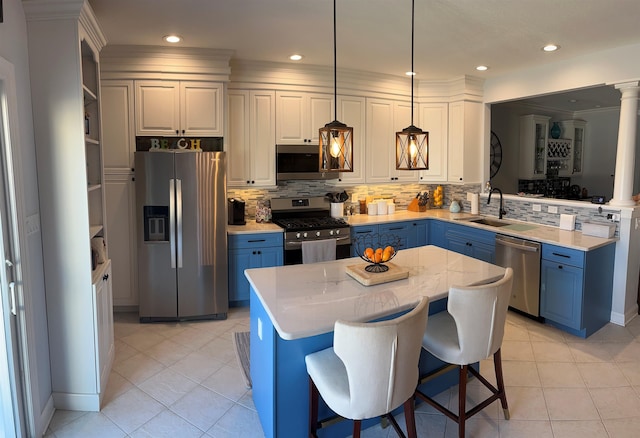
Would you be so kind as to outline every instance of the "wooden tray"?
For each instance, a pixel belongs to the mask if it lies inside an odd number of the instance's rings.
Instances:
[[[406,278],[409,276],[409,271],[407,268],[399,267],[393,263],[389,262],[384,264],[390,268],[387,272],[377,273],[366,272],[365,267],[369,265],[366,263],[355,265],[350,265],[345,268],[348,275],[349,275],[357,281],[365,286],[369,286],[398,280]]]

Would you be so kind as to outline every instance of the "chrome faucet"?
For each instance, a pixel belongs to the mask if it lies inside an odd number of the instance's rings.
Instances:
[[[502,191],[498,188],[492,188],[490,192],[489,193],[487,204],[490,204],[491,200],[491,196],[493,192],[498,192],[500,196],[500,201],[498,218],[501,219],[506,212],[504,209],[503,199],[503,195]]]

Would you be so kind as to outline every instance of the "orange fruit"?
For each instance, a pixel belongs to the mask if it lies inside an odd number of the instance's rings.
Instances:
[[[393,254],[393,249],[392,251],[391,247],[386,247],[382,254],[382,261],[385,262],[389,260]]]
[[[367,249],[366,247],[364,254],[366,258],[372,261],[374,261],[374,251],[372,248],[368,247]]]
[[[376,252],[375,254],[375,258],[374,262],[376,263],[380,263],[382,260],[382,252]]]

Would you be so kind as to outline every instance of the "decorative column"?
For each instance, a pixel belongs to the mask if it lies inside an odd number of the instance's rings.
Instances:
[[[636,202],[632,200],[633,192],[635,157],[635,144],[637,125],[637,116],[639,85],[639,81],[617,84],[616,83],[615,88],[620,90],[622,94],[621,100],[620,117],[615,171],[614,190],[613,197],[609,203],[610,205],[619,206],[634,206]]]

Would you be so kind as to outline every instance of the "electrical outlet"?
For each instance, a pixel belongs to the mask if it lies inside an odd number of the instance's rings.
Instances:
[[[548,206],[548,213],[558,214],[558,207],[556,206]]]
[[[533,211],[536,212],[541,212],[541,205],[539,204],[533,204]]]
[[[620,220],[620,214],[612,214],[611,220],[615,222],[619,222]]]

